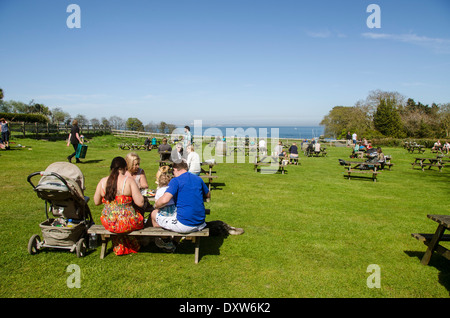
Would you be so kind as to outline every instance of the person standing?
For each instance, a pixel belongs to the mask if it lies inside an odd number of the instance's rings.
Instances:
[[[83,144],[83,143],[80,137],[80,130],[78,126],[78,121],[75,119],[74,121],[73,119],[71,131],[68,138],[67,146],[72,145],[74,149],[73,153],[67,157],[68,161],[71,162],[71,160],[76,154],[77,149],[79,144]],[[76,157],[76,163],[81,163],[81,162],[78,157],[77,159]]]
[[[351,147],[352,136],[350,132],[348,130],[346,137],[346,145],[347,147]]]
[[[192,144],[192,136],[190,131],[190,127],[188,126],[186,126],[184,127],[185,131],[183,139],[183,150],[187,150],[187,147]]]
[[[1,131],[1,137],[3,144],[4,142],[5,149],[10,149],[9,144],[9,135],[10,133],[8,123],[5,119],[6,118],[2,118],[0,119]]]
[[[356,132],[352,134],[352,136],[353,144],[356,145],[357,141],[357,136]]]

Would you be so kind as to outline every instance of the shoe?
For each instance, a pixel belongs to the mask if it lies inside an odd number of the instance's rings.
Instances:
[[[71,162],[71,157],[69,156],[68,155],[67,159],[69,162],[70,164]]]
[[[155,239],[155,243],[157,247],[162,249],[167,252],[169,252],[171,253],[175,251],[176,247],[171,241],[167,242],[165,242],[162,238],[158,237],[156,238]]]
[[[82,160],[81,162],[78,158],[76,161],[76,163],[82,163]]]

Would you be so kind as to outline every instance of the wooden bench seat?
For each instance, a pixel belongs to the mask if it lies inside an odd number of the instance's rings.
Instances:
[[[277,168],[277,171],[281,171],[282,175],[283,174],[285,173],[285,169],[286,165],[284,164],[278,164],[278,167],[276,163],[264,162],[256,162],[258,163],[254,163],[254,168],[256,173],[258,171],[259,167],[264,166],[268,167],[272,166],[275,168]]]
[[[213,176],[209,174],[205,174],[207,175],[200,175],[200,178],[204,179],[208,179],[208,188],[210,192],[211,190],[212,180],[218,178],[218,176]]]
[[[104,258],[106,253],[108,241],[110,240],[111,236],[125,235],[132,236],[157,237],[184,237],[187,239],[192,240],[195,244],[195,263],[197,264],[199,260],[200,238],[209,236],[209,228],[206,228],[200,231],[189,233],[179,233],[163,229],[164,228],[148,227],[144,228],[140,230],[136,230],[129,233],[123,234],[112,233],[104,228],[103,225],[93,225],[88,229],[87,233],[100,235],[102,243],[101,248],[100,259]]]
[[[380,171],[368,170],[361,170],[353,169],[349,169],[346,171],[342,173],[347,174],[348,179],[350,180],[351,174],[355,173],[366,174],[372,174],[372,178],[374,182],[376,182],[376,178],[379,172]]]

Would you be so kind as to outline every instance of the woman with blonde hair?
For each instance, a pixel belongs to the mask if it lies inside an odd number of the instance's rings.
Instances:
[[[148,189],[148,184],[144,170],[140,167],[140,158],[135,152],[131,152],[129,153],[128,153],[125,159],[127,164],[127,170],[126,175],[130,177],[135,181],[139,188],[142,194],[143,193]]]

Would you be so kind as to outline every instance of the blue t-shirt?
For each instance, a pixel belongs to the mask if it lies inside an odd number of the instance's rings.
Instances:
[[[203,197],[209,192],[208,188],[201,178],[191,173],[187,172],[171,180],[166,191],[172,194],[177,210],[177,220],[187,226],[197,226],[202,224],[205,220],[205,209],[203,201]]]

